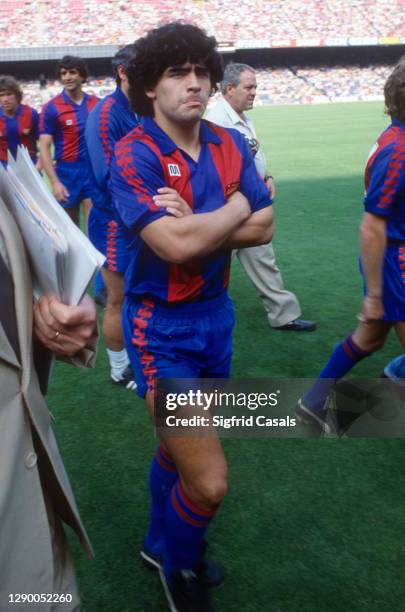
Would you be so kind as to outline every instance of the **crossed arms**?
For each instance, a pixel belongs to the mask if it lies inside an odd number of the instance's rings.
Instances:
[[[153,199],[156,205],[165,209],[171,214],[160,218],[146,226],[141,232],[142,239],[163,259],[171,263],[182,264],[196,257],[201,257],[209,254],[219,249],[243,248],[267,243],[271,240],[273,232],[273,207],[269,206],[252,213],[248,201],[244,195],[238,191],[232,195],[222,207],[210,213],[194,214],[188,205],[174,189],[165,187],[158,190],[158,195]]]

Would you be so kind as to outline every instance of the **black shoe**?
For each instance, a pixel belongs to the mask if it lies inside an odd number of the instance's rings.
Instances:
[[[329,421],[328,416],[328,411],[324,410],[321,412],[315,412],[308,406],[304,402],[302,398],[299,398],[295,411],[295,413],[299,421],[307,425],[311,425],[317,427],[321,431],[329,434],[334,433],[334,429]]]
[[[111,373],[110,375],[110,379],[113,384],[123,386],[130,390],[135,390],[137,387],[134,377],[132,369],[130,365],[128,365],[119,379]]]
[[[213,604],[210,599],[208,588],[198,577],[192,570],[183,570],[174,577],[173,583],[169,585],[165,575],[163,569],[159,569],[159,573],[168,603],[171,612],[214,612]]]
[[[219,587],[223,582],[225,578],[223,569],[212,561],[204,557],[195,570],[195,573],[200,581],[207,587]],[[144,548],[139,552],[145,566],[146,567],[152,570],[162,570],[162,559],[160,555],[156,555],[149,552]]]
[[[104,286],[97,294],[94,298],[95,303],[99,306],[103,308],[105,308],[107,303],[107,290]]]
[[[304,320],[298,318],[282,326],[273,328],[277,330],[298,331],[305,331],[310,332],[316,330],[316,322],[308,320]]]

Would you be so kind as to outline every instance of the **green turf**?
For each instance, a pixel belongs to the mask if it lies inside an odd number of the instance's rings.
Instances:
[[[223,442],[230,465],[230,491],[211,530],[211,554],[226,567],[228,579],[214,597],[220,612],[395,612],[405,607],[405,496],[401,491],[405,465],[405,447],[402,441],[372,440],[227,440]],[[371,144],[387,123],[379,103],[257,109],[251,115],[277,181],[277,228],[274,244],[286,284],[298,294],[306,317],[318,320],[318,332],[311,334],[292,334],[269,330],[261,303],[237,261],[233,267],[231,291],[236,307],[235,353],[233,373],[235,377],[314,377],[336,342],[353,328],[361,300],[361,283],[357,269],[358,227],[362,211],[363,169]],[[156,442],[142,402],[126,391],[109,386],[106,356],[102,348],[95,371],[79,371],[62,364],[57,365],[48,400],[56,419],[55,428],[81,511],[96,552],[96,561],[87,561],[75,539],[71,538],[82,594],[84,612],[137,612],[166,610],[158,577],[142,568],[137,555],[147,520],[147,470]],[[382,352],[358,366],[356,374],[372,377],[379,374],[384,364],[401,350],[396,339],[391,339]]]

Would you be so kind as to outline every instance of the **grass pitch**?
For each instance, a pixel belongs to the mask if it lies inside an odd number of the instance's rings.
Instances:
[[[227,581],[213,596],[220,612],[389,612],[402,611],[405,598],[405,496],[402,490],[405,460],[405,446],[401,440],[359,440],[323,441],[313,440],[227,439],[223,443],[230,465],[230,491],[210,531],[210,554],[227,568]],[[362,212],[363,170],[370,146],[388,122],[379,103],[260,108],[251,113],[277,185],[275,248],[286,286],[298,294],[305,317],[318,320],[318,331],[306,335],[269,330],[261,303],[239,263],[234,262],[231,287],[237,314],[233,376],[240,378],[263,377],[315,377],[334,345],[355,327],[355,317],[361,303],[361,281],[357,270],[358,228]],[[107,360],[102,346],[95,371],[81,371],[58,363],[47,401],[56,417],[56,432],[83,518],[95,547],[96,561],[86,560],[75,539],[71,538],[85,612],[157,612],[167,609],[158,576],[142,568],[138,555],[147,520],[148,505],[147,478],[149,462],[156,445],[142,402],[127,391],[109,385]],[[382,352],[365,361],[356,369],[356,376],[376,377],[388,360],[402,351],[395,338],[391,338]]]

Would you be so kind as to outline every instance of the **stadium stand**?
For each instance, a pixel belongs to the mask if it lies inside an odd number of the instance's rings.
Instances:
[[[236,3],[232,0],[209,0],[205,5],[207,14],[219,40],[290,38],[294,39],[318,37],[361,37],[394,36],[404,32],[404,6],[401,0],[390,2],[378,0],[357,0],[353,1],[341,0],[328,1],[320,0],[309,0],[259,1],[253,2],[246,0]]]
[[[400,37],[405,35],[404,0],[289,0],[242,0],[236,4],[233,0],[185,0],[181,3],[176,0],[146,0],[141,3],[135,3],[128,0],[62,0],[56,3],[51,0],[3,0],[0,4],[0,47],[44,47],[58,45],[85,45],[124,44],[140,36],[147,30],[165,21],[183,19],[196,23],[215,35],[219,41],[237,46],[251,43],[271,47],[274,41],[285,39],[283,44],[294,46],[299,40],[318,39],[316,44],[321,45],[324,38],[355,37]]]
[[[372,65],[365,67],[355,66],[326,66],[321,68],[307,67],[273,68],[267,67],[257,71],[258,93],[255,105],[305,104],[342,101],[381,100],[384,83],[392,67],[388,65]],[[23,81],[24,102],[40,111],[41,105],[60,91],[60,84],[56,81],[48,81],[46,89],[41,90],[38,81]],[[115,81],[111,78],[90,78],[85,86],[85,90],[103,98],[115,89]]]

